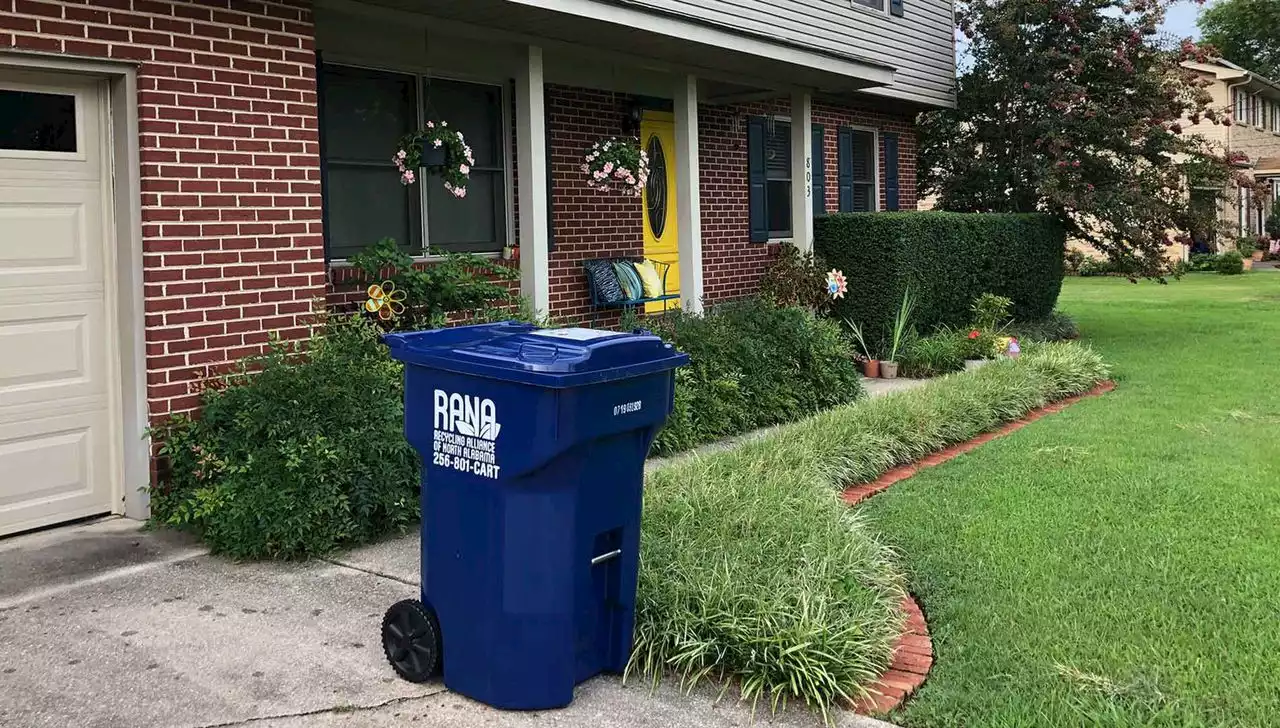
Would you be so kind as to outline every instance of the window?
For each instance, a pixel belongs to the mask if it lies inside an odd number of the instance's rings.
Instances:
[[[326,64],[321,71],[321,131],[323,150],[326,242],[330,259],[344,259],[384,237],[393,237],[409,253],[422,256],[430,248],[450,251],[497,252],[508,242],[507,187],[509,159],[506,150],[506,124],[503,112],[504,86],[430,78],[417,75]],[[436,175],[425,175],[417,185],[403,186],[389,163],[399,137],[418,128],[425,120],[446,121],[463,133],[475,156],[465,199],[457,199],[447,192]]]
[[[0,149],[27,152],[48,152],[77,153],[76,112],[76,99],[74,95],[43,93],[5,89],[0,89]]]
[[[1246,109],[1246,102],[1247,96],[1241,89],[1233,89],[1233,115],[1236,122],[1243,123],[1247,120]]]
[[[866,212],[878,210],[878,201],[876,185],[877,162],[876,157],[876,134],[872,131],[847,128],[840,129],[838,154],[840,184],[839,207],[840,212]]]
[[[851,3],[855,6],[859,6],[869,8],[883,12],[885,8],[885,0],[851,0]]]
[[[791,157],[790,122],[772,121],[766,124],[765,146],[766,190],[766,217],[770,239],[789,237],[792,233],[791,200]]]

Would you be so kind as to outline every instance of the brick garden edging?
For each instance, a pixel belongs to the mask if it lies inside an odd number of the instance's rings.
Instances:
[[[900,706],[926,679],[933,662],[932,642],[922,610],[910,594],[903,598],[902,607],[907,614],[906,631],[899,637],[889,669],[869,688],[871,695],[854,703],[853,710],[863,714],[888,712]],[[1088,392],[1063,399],[1030,412],[1022,418],[962,443],[943,449],[916,462],[891,469],[872,482],[847,488],[841,495],[848,505],[855,505],[914,475],[921,470],[941,464],[995,439],[1009,434],[1049,414],[1058,412],[1083,399],[1107,393],[1115,389],[1115,383],[1109,380],[1100,383]]]

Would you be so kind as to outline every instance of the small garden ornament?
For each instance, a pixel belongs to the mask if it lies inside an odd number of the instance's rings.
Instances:
[[[826,281],[826,285],[828,293],[833,300],[843,298],[847,291],[847,281],[841,270],[833,269],[827,273]]]
[[[370,286],[367,291],[369,297],[364,306],[365,310],[371,314],[375,314],[383,321],[392,321],[405,312],[404,302],[406,298],[405,292],[396,290],[394,282],[388,280]]]
[[[445,189],[459,199],[466,197],[471,167],[475,164],[473,152],[460,131],[449,128],[447,122],[427,121],[425,129],[413,132],[402,137],[392,161],[401,174],[401,182],[405,185],[415,184],[418,177],[416,170],[424,167],[429,174],[437,174],[442,178]]]

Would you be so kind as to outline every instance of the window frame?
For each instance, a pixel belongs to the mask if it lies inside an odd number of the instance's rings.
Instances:
[[[841,124],[837,129],[837,158],[838,160],[839,129],[848,129],[854,132],[863,132],[872,134],[872,194],[873,208],[866,212],[885,212],[884,208],[881,202],[881,195],[883,183],[881,172],[881,132],[879,128],[864,125],[852,124]],[[837,190],[839,186],[839,164],[837,160]],[[864,185],[868,183],[853,181],[855,187],[860,184]],[[899,177],[901,180],[901,170],[899,170]],[[839,205],[837,201],[837,211],[839,211]]]
[[[516,240],[514,195],[515,189],[514,148],[513,137],[514,129],[513,106],[514,92],[510,79],[498,79],[490,75],[438,70],[414,65],[392,66],[364,61],[339,54],[325,56],[318,58],[317,77],[323,74],[325,66],[335,66],[405,76],[414,77],[417,123],[419,129],[426,123],[425,80],[432,79],[498,87],[500,91],[501,120],[501,155],[503,162],[503,177],[505,229],[505,240],[499,240],[500,247],[512,247]],[[423,250],[409,253],[416,262],[440,261],[445,256],[429,253],[430,246],[426,181],[420,181],[417,185],[420,215],[418,219]],[[322,181],[322,205],[325,212],[324,239],[325,261],[331,267],[350,267],[349,259],[330,257],[328,214],[327,158],[322,154],[320,159]],[[470,253],[482,257],[500,258],[503,252],[496,250]],[[388,172],[394,172],[390,161],[393,150],[388,150]],[[323,110],[317,105],[318,122],[323,120]],[[319,134],[323,139],[326,132],[318,129]]]
[[[791,127],[792,123],[790,115],[766,115],[767,124],[785,123],[788,128],[787,139],[788,161],[785,181],[790,185],[794,185],[792,177],[792,156],[795,152],[792,148]],[[785,232],[768,230],[768,244],[775,244],[794,241],[794,219],[795,213],[791,191],[791,186],[788,187],[787,203],[790,210],[790,229]],[[770,177],[766,158],[765,180],[765,215],[767,221],[769,204],[769,181],[784,181],[779,177]],[[767,153],[768,139],[766,138],[765,142]]]
[[[5,81],[0,84],[0,89],[17,92],[61,96],[71,96],[74,100],[74,116],[76,150],[72,152],[0,148],[0,158],[54,161],[83,162],[88,160],[87,140],[85,136],[85,115],[84,96],[86,92],[85,88],[68,85],[46,85],[27,83],[20,81]]]
[[[880,6],[876,7],[867,4],[862,0],[848,0],[852,9],[882,15],[889,15],[890,0],[879,0]]]

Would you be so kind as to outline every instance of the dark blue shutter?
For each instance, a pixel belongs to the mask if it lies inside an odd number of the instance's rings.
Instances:
[[[890,11],[893,16],[900,17],[904,17],[904,0],[890,0]]]
[[[838,134],[838,212],[853,212],[853,147],[852,130],[848,128],[840,128]]]
[[[883,134],[885,160],[885,181],[886,211],[896,211],[900,210],[899,198],[900,194],[899,183],[899,134],[887,132]]]
[[[825,196],[825,144],[824,139],[825,131],[823,126],[814,124],[812,128],[812,184],[813,206],[814,216],[820,216],[826,214]]]
[[[758,243],[768,242],[769,237],[767,214],[766,183],[766,121],[764,117],[751,117],[748,121],[748,141],[749,211],[749,242]]]

